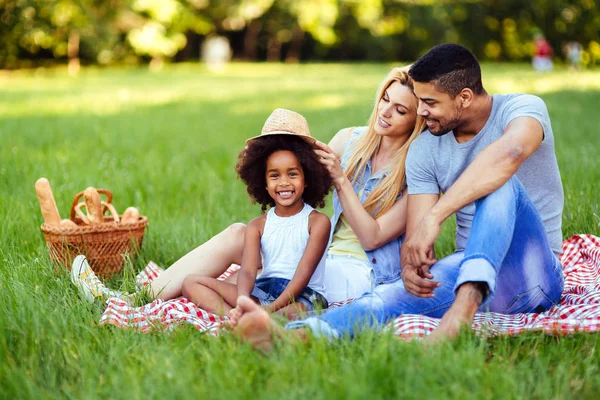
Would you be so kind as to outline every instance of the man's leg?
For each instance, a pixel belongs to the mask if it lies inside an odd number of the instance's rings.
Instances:
[[[546,310],[559,300],[563,287],[563,279],[562,268],[558,259],[552,251],[540,216],[521,183],[514,177],[499,189],[476,202],[476,210],[464,258],[461,263],[459,275],[455,285],[457,300],[443,318],[438,328],[432,336],[432,340],[442,337],[451,337],[458,333],[461,324],[470,324],[477,310],[510,313],[538,311]]]
[[[364,329],[381,329],[386,323],[403,314],[419,314],[440,318],[451,305],[454,300],[454,284],[458,275],[460,261],[463,257],[462,253],[456,253],[437,262],[431,269],[436,281],[442,282],[442,286],[435,290],[435,298],[420,298],[407,292],[401,280],[391,284],[385,284],[377,286],[372,293],[367,293],[347,305],[329,310],[322,315],[288,323],[285,328],[294,329],[307,327],[312,330],[314,334],[335,338],[346,335],[353,337]]]
[[[444,282],[436,291],[436,296],[432,298],[421,298],[408,293],[404,288],[402,281],[377,286],[373,293],[367,293],[347,305],[329,310],[322,315],[288,323],[285,330],[276,324],[268,313],[248,298],[241,296],[237,301],[237,308],[240,314],[233,329],[237,334],[256,348],[267,352],[271,350],[275,337],[291,337],[302,341],[307,339],[309,328],[315,335],[336,338],[346,335],[352,337],[364,329],[381,329],[386,323],[403,314],[425,314],[440,318],[454,301],[454,283],[458,274],[458,268],[463,253],[456,253],[437,262],[431,270],[437,280]]]

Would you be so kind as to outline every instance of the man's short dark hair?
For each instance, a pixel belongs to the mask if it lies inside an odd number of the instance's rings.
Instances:
[[[432,48],[415,62],[410,68],[409,73],[415,82],[427,83],[434,82],[438,89],[448,94],[454,98],[465,88],[471,89],[474,93],[478,95],[484,92],[481,79],[481,71],[480,66],[476,58],[470,50],[463,46],[456,44],[442,44]]]

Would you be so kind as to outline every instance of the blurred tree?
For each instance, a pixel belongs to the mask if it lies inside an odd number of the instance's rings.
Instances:
[[[97,0],[61,0],[54,2],[39,0],[20,0],[0,2],[0,65],[7,67],[15,67],[19,65],[19,61],[33,60],[38,56],[60,59],[68,58],[71,70],[75,72],[78,67],[81,52],[95,61],[95,54],[114,40],[115,32],[109,28],[115,14],[122,2],[113,0],[107,5],[105,1]]]
[[[534,32],[543,31],[559,58],[566,43],[576,41],[582,44],[582,64],[587,66],[600,64],[600,0],[505,0],[501,1],[485,0],[55,0],[0,0],[0,67],[9,68],[39,64],[54,60],[69,61],[74,71],[78,62],[107,64],[113,62],[149,60],[154,67],[169,59],[184,60],[198,57],[201,40],[212,33],[225,36],[231,41],[235,56],[251,60],[261,59],[295,61],[303,59],[348,60],[413,60],[433,45],[444,42],[464,43],[482,60],[529,60],[532,51],[531,40]]]
[[[175,0],[133,0],[132,9],[144,19],[140,27],[135,27],[127,33],[127,39],[137,54],[151,56],[150,68],[160,68],[165,58],[171,58],[186,45],[187,41],[185,33],[191,31],[205,35],[213,31],[213,23],[196,11],[206,8],[209,3],[200,1],[189,1],[185,3]]]

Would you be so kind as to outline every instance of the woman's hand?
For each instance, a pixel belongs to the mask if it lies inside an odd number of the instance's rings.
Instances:
[[[337,189],[339,189],[345,180],[346,176],[343,171],[339,160],[336,154],[327,144],[317,141],[316,144],[319,149],[315,150],[315,153],[319,156],[319,160],[327,169]]]

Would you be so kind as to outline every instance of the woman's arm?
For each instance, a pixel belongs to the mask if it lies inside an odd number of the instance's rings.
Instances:
[[[333,179],[337,194],[343,209],[343,213],[360,242],[364,250],[373,250],[381,246],[404,233],[406,229],[406,190],[402,196],[386,213],[376,219],[371,216],[364,208],[351,183],[346,176],[334,151],[328,145],[318,142],[320,149],[315,152],[321,157],[320,162],[326,166]]]
[[[238,289],[238,296],[250,296],[255,284],[257,270],[260,263],[260,242],[262,227],[263,229],[265,217],[262,216],[254,219],[248,224],[244,240],[244,247],[241,268],[238,277],[237,285]]]
[[[336,155],[338,159],[341,159],[347,143],[349,141],[352,128],[344,128],[337,132],[335,136],[331,139],[328,145]]]
[[[307,286],[325,251],[328,241],[330,230],[330,222],[327,216],[319,212],[313,212],[309,217],[309,237],[306,248],[293,277],[281,295],[272,303],[267,307],[267,311],[274,312],[292,303],[302,292]]]

